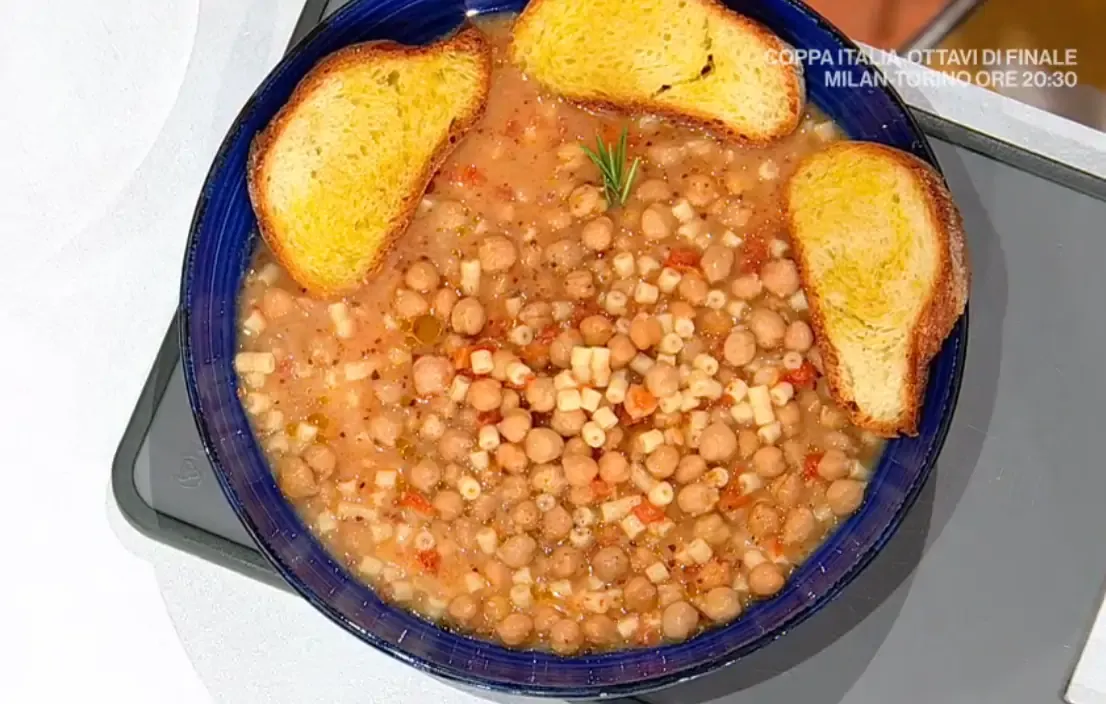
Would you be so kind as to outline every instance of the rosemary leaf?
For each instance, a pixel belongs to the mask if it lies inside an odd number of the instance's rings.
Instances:
[[[626,166],[628,130],[624,127],[618,140],[613,147],[604,142],[597,134],[595,150],[581,144],[581,147],[600,172],[603,181],[604,193],[609,207],[616,207],[624,204],[628,198],[640,165],[640,159],[635,159],[628,169]]]

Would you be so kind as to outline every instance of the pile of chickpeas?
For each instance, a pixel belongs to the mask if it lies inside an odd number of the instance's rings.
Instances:
[[[828,392],[796,265],[780,227],[753,223],[749,213],[778,195],[782,160],[750,150],[726,157],[718,143],[650,118],[634,123],[642,174],[626,204],[608,205],[594,170],[574,139],[532,148],[554,175],[549,198],[526,198],[462,179],[473,172],[445,167],[386,273],[365,292],[341,301],[317,301],[301,290],[262,252],[243,295],[241,352],[236,359],[242,397],[283,491],[327,544],[385,598],[459,631],[490,637],[512,647],[546,648],[562,655],[680,641],[739,617],[751,600],[777,595],[789,575],[837,524],[860,506],[879,441],[851,426]],[[548,120],[596,119],[561,103],[536,103],[526,122],[541,139]],[[497,139],[520,114],[492,104],[480,138]],[[489,146],[454,162],[487,170],[489,183],[502,156]],[[811,122],[797,153],[828,133]]]

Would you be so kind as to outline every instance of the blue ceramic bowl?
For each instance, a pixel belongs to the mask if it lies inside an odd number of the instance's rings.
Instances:
[[[247,194],[245,170],[250,139],[272,118],[307,71],[323,56],[355,42],[385,38],[407,43],[424,43],[451,31],[470,13],[521,9],[523,2],[503,4],[502,0],[356,0],[320,25],[277,66],[242,110],[221,147],[204,186],[194,218],[183,271],[181,345],[189,397],[203,442],[228,500],[267,557],[294,588],[330,619],[372,646],[415,667],[453,681],[500,692],[569,698],[627,695],[667,686],[718,668],[772,642],[826,604],[880,551],[913,503],[929,473],[945,437],[957,397],[967,339],[967,317],[962,318],[932,365],[919,436],[891,441],[880,462],[862,508],[801,567],[778,596],[753,607],[737,622],[677,645],[563,659],[547,653],[515,651],[445,631],[381,601],[328,554],[280,494],[236,395],[235,353],[237,296],[257,240],[254,217]],[[863,86],[876,70],[855,62],[832,65],[818,61],[805,65],[808,97],[854,138],[883,143],[910,152],[936,166],[936,161],[917,125],[893,91],[877,87],[832,87],[831,72],[845,71],[845,86]],[[830,56],[857,48],[815,13],[794,0],[731,0],[726,4],[766,25],[794,47],[825,52]]]

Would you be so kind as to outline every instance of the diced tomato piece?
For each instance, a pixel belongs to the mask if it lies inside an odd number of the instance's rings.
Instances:
[[[410,508],[420,513],[427,514],[433,513],[433,507],[430,501],[419,492],[407,490],[402,493],[399,500],[398,505],[403,508]]]
[[[435,550],[424,550],[417,553],[417,559],[421,567],[427,571],[432,573],[436,573],[440,567],[441,557],[439,553]]]
[[[665,266],[682,271],[698,269],[701,259],[701,254],[697,249],[683,246],[672,248],[665,262]]]
[[[746,273],[750,273],[759,272],[763,265],[769,258],[770,253],[769,248],[769,244],[764,237],[750,237],[744,242],[743,247],[741,261],[742,270]]]
[[[606,482],[600,479],[594,479],[590,485],[595,497],[598,501],[604,499],[610,496],[612,492],[612,487]]]
[[[496,187],[495,192],[496,196],[505,201],[510,202],[515,199],[515,191],[508,185],[502,184]]]
[[[626,394],[626,398],[623,405],[630,417],[636,419],[643,418],[653,413],[658,407],[658,399],[650,392],[641,385],[634,384],[629,387]]]
[[[583,320],[594,315],[600,314],[601,310],[598,305],[594,300],[589,300],[585,302],[577,303],[574,308],[572,320],[573,327],[578,327]]]
[[[639,518],[643,523],[647,524],[662,521],[666,515],[663,509],[655,506],[647,501],[645,501],[635,506],[632,513]]]
[[[804,460],[803,471],[804,478],[809,479],[814,479],[818,474],[818,467],[823,456],[823,453],[811,453],[806,456]]]
[[[506,336],[507,328],[507,321],[500,318],[495,318],[487,321],[482,331],[482,334],[493,339],[501,339]]]
[[[723,512],[732,512],[745,507],[751,503],[751,496],[742,494],[739,487],[735,485],[727,488],[721,495],[718,505],[719,510]]]
[[[517,139],[522,135],[523,127],[519,120],[511,118],[505,123],[504,134],[513,139]]]
[[[502,415],[498,409],[481,412],[477,414],[476,420],[481,426],[486,425],[491,425],[496,424],[502,420]]]
[[[520,359],[533,369],[540,369],[548,365],[549,359],[550,347],[548,343],[543,343],[535,341],[521,348],[519,352]]]
[[[483,172],[474,165],[470,164],[462,168],[458,175],[457,180],[464,185],[473,186],[483,185],[487,180]]]
[[[784,376],[785,380],[798,388],[808,388],[812,386],[817,378],[818,374],[817,370],[809,360],[804,360],[801,366],[797,369],[788,371]]]
[[[638,643],[643,646],[650,647],[659,645],[661,641],[661,635],[658,629],[651,627],[646,627],[640,631],[638,638]]]
[[[778,538],[773,538],[768,541],[765,546],[769,554],[774,557],[781,555],[783,552],[783,546],[781,542]]]
[[[535,341],[549,345],[555,339],[560,332],[560,327],[554,324],[550,324],[541,330],[535,337]]]

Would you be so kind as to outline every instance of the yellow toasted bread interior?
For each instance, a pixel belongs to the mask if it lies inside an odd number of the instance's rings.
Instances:
[[[788,214],[805,286],[826,355],[831,386],[855,412],[855,421],[880,433],[912,432],[925,378],[918,379],[919,354],[932,344],[918,340],[918,335],[946,335],[959,310],[948,313],[948,324],[933,325],[927,318],[935,302],[949,298],[941,289],[950,279],[941,274],[950,264],[948,223],[942,223],[931,191],[932,181],[914,160],[884,147],[844,141],[811,156],[802,162],[788,184]]]
[[[799,124],[803,103],[802,76],[778,59],[784,43],[762,27],[710,0],[595,0],[583,3],[572,0],[533,0],[516,23],[511,49],[512,60],[546,87],[573,100],[681,116],[748,140],[763,141],[787,135]]]
[[[369,44],[346,49],[323,61],[301,84],[290,102],[257,143],[251,178],[251,192],[263,235],[298,283],[321,295],[340,293],[358,285],[377,263],[383,249],[403,230],[435,167],[464,127],[476,119],[486,99],[490,51],[476,29],[469,29],[444,42],[419,49],[392,44]]]

